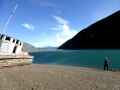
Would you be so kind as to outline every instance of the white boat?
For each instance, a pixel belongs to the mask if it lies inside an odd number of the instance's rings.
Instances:
[[[8,66],[20,65],[31,64],[33,59],[33,56],[29,55],[29,53],[28,52],[24,52],[23,49],[23,42],[21,42],[21,41],[6,35],[2,34],[0,34],[0,68],[3,67],[7,67],[5,66],[9,67]]]

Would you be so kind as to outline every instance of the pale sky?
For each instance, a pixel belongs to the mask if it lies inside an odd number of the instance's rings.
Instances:
[[[27,42],[37,47],[43,47],[52,46],[56,47],[59,46],[69,39],[71,38],[84,28],[97,21],[119,10],[120,10],[120,0],[0,0],[0,12],[1,10],[0,17],[0,32],[11,36],[21,40],[25,42]]]

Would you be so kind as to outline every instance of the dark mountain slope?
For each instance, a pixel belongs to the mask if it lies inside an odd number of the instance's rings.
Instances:
[[[120,49],[120,42],[119,44],[120,40],[120,11],[117,12],[97,22],[93,24],[87,28],[86,28],[81,31],[75,36],[71,39],[69,40],[59,47],[59,49]]]

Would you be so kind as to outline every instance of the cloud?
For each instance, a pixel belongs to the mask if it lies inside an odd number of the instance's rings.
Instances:
[[[6,30],[13,17],[16,12],[17,9],[19,5],[16,3],[12,10],[12,12],[9,16],[6,22],[5,23],[4,28],[3,26],[3,31],[1,32],[5,33]]]
[[[31,24],[25,23],[21,25],[28,30],[33,31],[34,30],[34,26]]]
[[[53,16],[53,18],[56,22],[55,23],[55,27],[50,28],[50,30],[56,31],[55,32],[54,36],[53,34],[51,34],[45,33],[43,37],[42,35],[42,39],[41,37],[38,41],[35,40],[32,44],[37,47],[49,47],[47,46],[57,47],[61,45],[65,42],[70,39],[78,33],[78,31],[71,28],[69,24],[69,21],[59,16]]]
[[[63,24],[68,24],[68,21],[64,19],[61,17],[57,16],[53,16],[54,19],[60,24],[65,25]]]
[[[57,32],[55,36],[56,36],[55,40],[56,44],[56,46],[59,46],[65,42],[70,39],[78,33],[79,32],[75,30],[70,28],[69,23],[68,21],[63,18],[59,16],[53,16],[53,17],[57,22],[56,26],[58,27],[53,27],[52,29],[57,31]]]

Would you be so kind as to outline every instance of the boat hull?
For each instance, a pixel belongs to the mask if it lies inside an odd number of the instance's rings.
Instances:
[[[5,67],[16,66],[21,65],[32,64],[33,58],[32,56],[0,56],[0,68]]]

